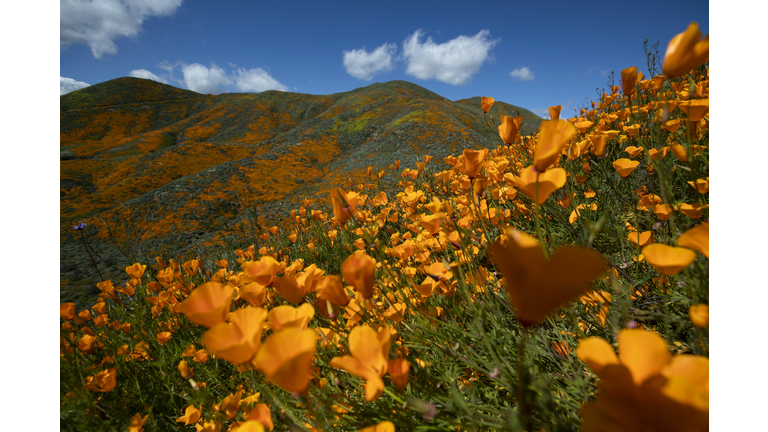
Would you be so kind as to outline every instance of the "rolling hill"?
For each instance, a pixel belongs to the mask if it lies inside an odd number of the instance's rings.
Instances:
[[[250,217],[262,224],[278,222],[306,199],[322,199],[331,187],[363,182],[369,165],[376,173],[401,160],[401,168],[414,167],[423,154],[433,156],[440,165],[443,157],[461,152],[465,148],[495,148],[500,142],[484,121],[479,97],[452,101],[407,81],[390,81],[331,95],[315,95],[269,91],[260,93],[204,95],[143,79],[119,78],[60,96],[60,258],[61,302],[92,295],[100,276],[120,284],[131,257],[148,264],[158,255],[180,257],[222,246],[216,235]],[[523,132],[535,132],[542,120],[528,110],[498,101],[490,112],[498,125],[499,115],[523,115]],[[80,236],[83,234],[102,273],[98,276]],[[73,230],[72,225],[82,222],[89,224],[83,232]]]

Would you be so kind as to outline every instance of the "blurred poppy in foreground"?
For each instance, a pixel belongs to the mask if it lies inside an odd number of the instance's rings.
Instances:
[[[539,323],[563,304],[580,296],[591,288],[591,281],[601,275],[606,268],[606,262],[599,254],[588,249],[572,246],[561,247],[547,261],[537,240],[531,236],[515,229],[509,229],[507,233],[508,241],[506,245],[495,243],[489,246],[495,264],[504,276],[509,300],[517,311],[519,321],[525,326],[531,326]]]
[[[708,35],[702,39],[700,30],[697,23],[693,22],[688,27],[685,32],[679,34],[672,38],[668,45],[663,64],[663,73],[670,78],[676,78],[681,76],[698,66],[708,61],[709,57],[709,42]]]

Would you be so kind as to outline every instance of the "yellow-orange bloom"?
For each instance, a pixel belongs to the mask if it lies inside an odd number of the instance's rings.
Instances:
[[[697,23],[692,22],[684,32],[679,34],[672,38],[668,45],[663,64],[663,73],[670,78],[677,78],[687,73],[691,70],[708,61],[709,57],[709,42],[708,35],[702,39],[700,30]]]
[[[343,279],[360,293],[364,299],[372,298],[376,263],[375,259],[369,256],[363,251],[357,251],[346,259],[342,264],[341,271]]]
[[[148,414],[142,417],[140,413],[136,413],[131,419],[131,423],[129,427],[128,432],[142,432],[144,423],[145,423],[149,416]]]
[[[182,376],[182,377],[186,379],[190,378],[194,376],[194,372],[191,367],[190,369],[188,362],[186,360],[182,360],[177,367],[177,368]]]
[[[396,358],[388,361],[388,372],[393,381],[398,389],[402,391],[406,389],[408,381],[408,375],[410,367],[410,363],[405,358]]]
[[[242,282],[257,282],[265,287],[271,285],[280,266],[278,262],[273,258],[269,256],[263,256],[259,261],[248,263],[244,268],[244,274],[242,278]]]
[[[578,297],[591,288],[591,281],[598,277],[606,268],[606,262],[600,255],[588,249],[571,246],[560,247],[547,261],[537,240],[529,235],[511,228],[506,234],[508,239],[506,246],[499,243],[491,244],[489,248],[494,263],[504,276],[509,300],[516,309],[519,321],[525,326],[535,325],[545,319],[547,315],[555,311],[560,305]]]
[[[352,217],[352,213],[356,208],[360,201],[360,197],[358,193],[350,191],[349,193],[340,188],[333,188],[330,193],[333,208],[334,218],[339,224],[344,224]]]
[[[186,408],[184,416],[176,419],[176,422],[181,422],[187,425],[191,425],[197,423],[200,418],[202,413],[200,409],[197,409],[194,405],[190,405]]]
[[[146,265],[143,265],[139,263],[136,263],[131,266],[125,268],[126,273],[132,278],[139,279],[142,277],[144,272],[146,268]]]
[[[385,326],[377,331],[366,325],[353,328],[349,335],[349,350],[352,356],[335,357],[329,362],[330,366],[346,370],[353,375],[367,380],[366,387],[366,401],[377,400],[383,392],[384,386],[382,379],[388,368],[388,357],[391,335],[389,328]]]
[[[613,162],[613,166],[617,171],[622,178],[626,178],[628,176],[636,169],[640,162],[638,161],[634,161],[625,158],[621,158]]]
[[[315,355],[317,338],[314,329],[301,329],[294,327],[289,327],[274,333],[269,336],[262,345],[255,359],[255,364],[265,375],[268,380],[289,391],[301,394],[308,389],[312,375],[312,364]]]
[[[517,141],[522,122],[522,116],[513,117],[505,116],[501,116],[501,123],[498,127],[498,131],[502,140],[505,144],[510,145]]]
[[[548,121],[542,121],[537,140],[537,145],[534,157],[534,166],[538,172],[543,172],[558,159],[566,145],[577,132],[576,128],[571,123],[561,120],[552,120]]]
[[[669,246],[659,243],[655,243],[644,247],[642,251],[646,261],[662,274],[666,276],[676,275],[695,260],[696,256],[694,252],[686,248]]]
[[[559,120],[559,116],[562,108],[562,104],[557,106],[553,106],[549,107],[548,112],[549,110],[550,119],[555,121]]]
[[[395,427],[393,423],[389,421],[385,421],[376,425],[367,427],[359,430],[358,432],[395,432]]]
[[[234,287],[216,282],[207,282],[193,290],[187,299],[179,305],[177,309],[187,317],[191,322],[208,327],[212,327],[220,323],[225,321],[229,313]]]
[[[271,309],[268,314],[268,322],[271,328],[275,331],[290,327],[296,327],[302,329],[306,329],[310,320],[314,317],[315,311],[314,307],[307,302],[296,308],[289,305],[278,306]]]
[[[520,177],[516,178],[519,190],[539,204],[543,204],[550,195],[565,184],[567,178],[565,169],[559,168],[555,168],[546,171],[540,174],[536,171],[534,166],[530,166],[521,172]]]
[[[621,70],[622,84],[622,91],[624,95],[628,96],[635,93],[638,76],[638,70],[636,66],[635,66]]]
[[[210,329],[203,335],[202,342],[210,352],[226,360],[238,365],[248,362],[253,359],[261,345],[261,337],[263,333],[263,324],[267,317],[267,311],[263,309],[249,306],[232,312],[229,316],[230,323],[221,322]]]
[[[700,328],[705,328],[708,324],[709,318],[708,305],[700,304],[691,306],[689,310],[689,317],[694,326]]]
[[[593,337],[582,340],[575,354],[600,377],[598,394],[596,402],[583,405],[581,430],[587,432],[608,430],[637,431],[655,430],[660,431],[691,431],[708,430],[709,392],[709,364],[707,358],[693,355],[677,355],[672,358],[666,342],[656,333],[639,329],[621,330],[618,337],[619,351],[618,357],[609,343],[599,338]]]
[[[116,385],[116,368],[110,368],[102,371],[93,376],[86,377],[85,382],[85,389],[100,392],[108,392],[114,389]]]
[[[482,110],[485,114],[486,113],[490,110],[493,105],[495,101],[493,97],[481,97],[481,104]]]
[[[464,149],[462,153],[464,164],[464,172],[470,179],[474,179],[479,173],[483,165],[482,164],[488,153],[488,149],[476,150]]]
[[[696,250],[709,259],[709,226],[708,222],[706,222],[688,230],[681,236],[677,239],[677,245]]]
[[[60,306],[60,318],[66,320],[70,320],[75,317],[76,307],[75,303],[71,302],[66,303],[62,303]]]
[[[628,236],[628,240],[632,243],[637,247],[641,247],[649,244],[654,241],[654,235],[652,231],[646,231],[641,233],[639,232],[631,232]]]

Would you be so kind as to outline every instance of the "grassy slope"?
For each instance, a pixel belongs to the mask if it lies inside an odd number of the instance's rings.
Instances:
[[[400,160],[403,167],[414,167],[424,154],[439,158],[458,153],[465,148],[495,147],[499,140],[485,125],[478,97],[454,102],[407,81],[391,81],[331,95],[311,95],[273,91],[251,94],[204,95],[137,78],[122,78],[85,88],[61,97],[61,302],[91,295],[99,279],[81,241],[71,226],[84,220],[90,224],[85,236],[101,258],[96,258],[105,279],[122,278],[130,257],[147,261],[158,254],[193,255],[220,245],[214,234],[232,227],[250,214],[261,223],[270,223],[282,218],[304,198],[321,198],[331,187],[348,185],[349,178],[359,184],[370,164],[377,172]],[[496,120],[500,114],[516,115],[518,109],[524,117],[524,130],[537,130],[540,119],[525,109],[498,102],[491,112]],[[109,235],[124,243],[121,252]]]

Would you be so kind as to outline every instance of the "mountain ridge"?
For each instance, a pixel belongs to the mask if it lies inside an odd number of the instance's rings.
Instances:
[[[259,223],[275,223],[306,199],[320,199],[331,187],[365,183],[368,165],[378,172],[401,160],[401,168],[415,168],[416,159],[428,154],[442,165],[442,158],[466,148],[494,148],[501,142],[485,123],[479,103],[473,107],[470,99],[454,102],[408,81],[390,81],[330,95],[312,95],[277,91],[204,95],[137,78],[118,78],[61,96],[60,122],[61,282],[62,302],[74,293],[93,290],[98,279],[73,224],[88,221],[87,240],[105,255],[103,264],[115,267],[106,278],[123,278],[119,270],[126,259],[114,245],[114,238],[126,241],[125,250],[137,252],[143,247],[148,257],[164,254],[192,253],[215,244],[215,234],[236,225],[247,212],[258,214]],[[522,114],[524,130],[536,130],[541,120],[528,110],[498,101],[490,112],[493,116]],[[391,171],[384,180],[393,178]]]

